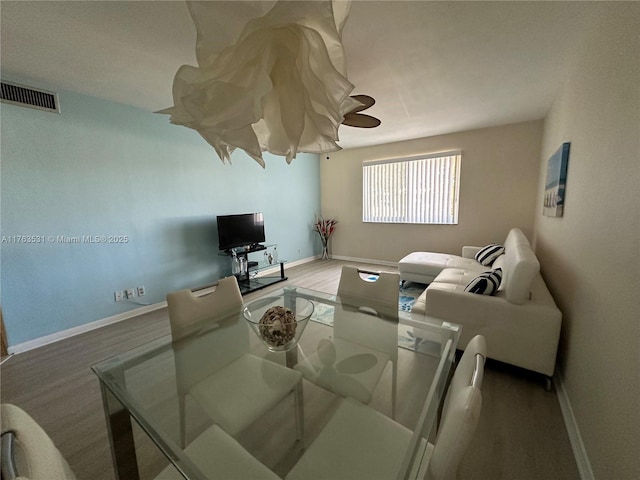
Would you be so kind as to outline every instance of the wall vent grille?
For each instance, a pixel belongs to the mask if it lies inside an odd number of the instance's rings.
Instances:
[[[60,113],[60,111],[57,93],[42,90],[2,81],[0,84],[1,88],[0,99],[3,102],[26,107],[34,108],[46,111]]]

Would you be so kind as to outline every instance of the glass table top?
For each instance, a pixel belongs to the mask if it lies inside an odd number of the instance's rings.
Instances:
[[[341,398],[350,397],[367,404],[413,431],[415,439],[428,438],[436,421],[437,411],[453,363],[460,327],[450,323],[430,320],[361,300],[341,297],[298,287],[289,286],[245,303],[242,310],[220,317],[203,319],[191,325],[180,339],[165,336],[92,366],[101,384],[115,464],[122,463],[121,452],[114,423],[118,410],[128,414],[168,460],[167,464],[182,474],[173,478],[210,479],[206,464],[191,454],[188,446],[214,425],[220,426],[250,454],[282,478],[326,424]],[[299,399],[303,430],[296,424],[297,404],[289,398],[272,401],[266,413],[256,414],[268,397],[252,395],[254,383],[276,384],[272,363],[303,375]],[[414,462],[425,442],[415,441],[397,478],[412,478]],[[294,325],[286,325],[286,316],[279,316],[283,307],[296,315]],[[259,365],[248,374],[239,364]],[[205,395],[218,400],[212,406],[201,400]],[[267,309],[272,318],[263,322]],[[248,398],[234,400],[241,394]],[[233,374],[224,374],[237,367]]]

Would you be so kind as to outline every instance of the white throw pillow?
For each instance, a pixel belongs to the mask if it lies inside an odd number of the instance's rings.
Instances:
[[[505,250],[504,246],[497,244],[490,244],[481,249],[476,253],[475,258],[481,265],[486,266],[490,266],[499,256],[503,254]]]
[[[494,295],[497,291],[500,285],[502,278],[502,269],[498,268],[491,271],[482,273],[473,279],[465,288],[465,292],[486,295]]]

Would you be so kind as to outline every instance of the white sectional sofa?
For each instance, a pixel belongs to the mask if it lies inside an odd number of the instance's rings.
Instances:
[[[553,376],[561,325],[562,316],[544,282],[539,272],[539,263],[527,239],[520,229],[514,228],[509,233],[504,243],[505,251],[489,266],[483,266],[473,258],[481,247],[463,247],[463,256],[424,252],[415,252],[402,259],[399,263],[401,279],[430,284],[416,301],[412,310],[412,314],[433,317],[462,325],[462,332],[459,345],[465,345],[476,335],[481,334],[486,338],[488,357],[546,375],[548,379]],[[502,268],[502,281],[495,295],[484,295],[466,292],[465,288],[478,274],[497,268]]]

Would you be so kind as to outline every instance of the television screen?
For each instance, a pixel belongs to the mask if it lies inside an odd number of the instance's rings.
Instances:
[[[265,241],[263,213],[249,213],[243,214],[217,216],[219,247],[220,250],[228,250],[236,247],[253,245]]]

